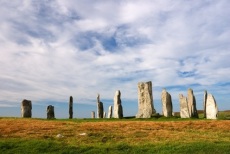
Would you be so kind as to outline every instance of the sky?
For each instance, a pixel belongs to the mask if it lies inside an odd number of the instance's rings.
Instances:
[[[172,95],[174,111],[179,111],[179,94],[187,95],[188,88],[192,88],[197,102],[197,108],[202,111],[204,89],[215,96],[219,110],[230,110],[230,64],[229,60],[230,54],[230,4],[228,0],[204,0],[200,1],[174,0],[109,0],[17,0],[12,1],[6,0],[0,0],[0,116],[20,117],[20,106],[23,99],[31,100],[33,105],[32,116],[36,118],[46,118],[46,106],[54,105],[56,118],[68,118],[68,98],[73,95],[74,105],[74,118],[85,118],[90,117],[91,111],[96,111],[96,97],[99,92],[106,113],[109,105],[113,105],[113,100],[116,90],[120,90],[124,113],[124,116],[134,116],[138,110],[138,101],[137,86],[138,82],[152,81],[154,106],[158,113],[162,113],[161,94],[163,87]]]

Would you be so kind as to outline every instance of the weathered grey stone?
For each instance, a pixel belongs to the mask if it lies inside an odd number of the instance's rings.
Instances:
[[[104,108],[103,109],[103,104],[104,103],[100,102],[100,96],[98,93],[97,100],[97,110],[98,108],[97,113],[97,117],[99,118],[103,118]]]
[[[54,119],[55,117],[54,110],[54,106],[50,105],[48,106],[47,107],[47,119]]]
[[[206,107],[207,95],[207,91],[205,89],[203,101],[204,113],[204,118],[206,118]]]
[[[156,112],[153,105],[152,87],[152,85],[151,81],[147,82],[139,82],[138,85],[138,112],[136,116],[136,118],[151,118],[152,115],[156,113]]]
[[[112,118],[112,106],[109,106],[108,114],[108,118]]]
[[[189,109],[188,105],[187,98],[182,95],[183,94],[179,94],[180,109],[180,117],[183,118],[190,118],[191,117],[189,113]]]
[[[116,118],[123,118],[123,109],[121,103],[121,98],[120,100],[121,94],[120,90],[119,90],[117,91],[116,92],[114,98],[114,108],[113,117]]]
[[[69,119],[72,119],[73,117],[73,98],[74,97],[70,96],[69,103]]]
[[[206,105],[206,118],[209,119],[217,119],[218,115],[218,109],[214,96],[212,94],[208,94],[207,96]]]
[[[27,118],[31,118],[32,116],[32,102],[29,100],[24,99],[21,104],[21,116]]]
[[[93,110],[91,113],[91,118],[95,119],[93,118],[95,118],[95,112]]]
[[[103,118],[106,118],[106,112],[103,113]]]
[[[189,113],[190,117],[194,118],[198,118],[198,113],[196,107],[196,101],[195,97],[193,93],[193,91],[190,87],[188,90],[188,94],[187,99],[188,103]]]
[[[172,115],[173,108],[172,103],[171,95],[165,90],[167,89],[163,89],[161,96],[162,104],[162,112],[165,117],[171,117]]]

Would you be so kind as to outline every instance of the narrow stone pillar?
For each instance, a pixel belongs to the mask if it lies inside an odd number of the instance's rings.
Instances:
[[[207,94],[206,105],[206,118],[209,119],[217,119],[218,117],[218,109],[217,104],[213,95],[211,94]]]
[[[29,100],[24,99],[21,103],[21,116],[24,118],[31,118],[32,116],[32,102]]]
[[[207,91],[205,89],[203,102],[204,112],[204,118],[206,118],[206,109],[207,95]]]
[[[171,117],[172,115],[173,108],[172,103],[171,95],[165,90],[167,89],[163,89],[161,96],[162,106],[162,112],[165,117]]]
[[[114,108],[113,117],[116,118],[123,118],[123,109],[121,104],[121,100],[120,96],[121,98],[121,93],[119,89],[118,91],[116,91],[114,98]]]
[[[91,113],[91,118],[95,119],[93,118],[95,118],[95,112],[93,110]]]
[[[103,118],[104,108],[103,109],[103,104],[104,103],[100,102],[100,96],[98,93],[97,100],[97,117],[99,118]]]
[[[188,90],[187,102],[188,100],[189,113],[192,118],[198,118],[198,114],[196,106],[196,101],[195,97],[193,93],[193,91],[190,87]]]
[[[112,106],[109,106],[108,114],[108,118],[112,118]]]
[[[70,96],[69,103],[69,119],[72,119],[73,117],[73,98],[74,97]]]
[[[183,118],[190,118],[191,116],[189,113],[189,109],[188,105],[187,98],[181,94],[179,94],[180,109],[180,117]]]
[[[48,106],[47,107],[47,119],[55,119],[54,108],[54,106],[50,105]]]
[[[106,118],[106,112],[103,113],[103,118]]]
[[[156,113],[156,112],[153,105],[152,87],[152,82],[150,81],[148,82],[139,82],[138,85],[138,112],[136,116],[136,118],[151,118],[152,115]]]

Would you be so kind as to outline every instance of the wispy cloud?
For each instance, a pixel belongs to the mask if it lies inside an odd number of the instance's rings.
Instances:
[[[181,86],[187,88],[191,85],[199,95],[205,88],[217,94],[217,99],[226,96],[225,103],[229,101],[228,96],[230,75],[228,57],[230,57],[230,24],[229,11],[230,5],[227,0],[213,1],[187,1],[183,0],[173,1],[128,1],[76,1],[72,0],[64,1],[60,0],[48,1],[10,1],[2,0],[0,4],[0,44],[1,48],[0,59],[0,98],[1,106],[8,106],[27,98],[38,102],[42,100],[63,101],[70,95],[75,96],[82,103],[92,104],[93,100],[98,92],[106,99],[112,99],[115,91],[119,89],[123,92],[122,97],[126,99],[137,99],[137,82],[151,80],[155,88],[155,99],[160,99],[161,88],[167,87],[172,90],[174,99],[177,99]]]

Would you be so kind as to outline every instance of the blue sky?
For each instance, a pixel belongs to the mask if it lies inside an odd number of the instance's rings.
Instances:
[[[46,105],[55,105],[55,113],[57,118],[68,118],[68,105],[69,95],[74,97],[74,116],[79,118],[90,117],[90,111],[96,111],[96,97],[99,92],[106,111],[109,105],[113,105],[113,98],[116,90],[120,90],[125,116],[135,115],[137,111],[137,82],[152,81],[154,102],[157,112],[161,113],[161,92],[164,87],[172,95],[174,111],[179,111],[178,95],[181,93],[187,96],[187,88],[193,88],[197,101],[197,108],[202,109],[203,94],[205,89],[214,95],[220,110],[230,109],[230,65],[229,61],[230,53],[230,4],[228,0],[209,0],[195,1],[179,0],[175,1],[169,0],[113,0],[109,1],[99,0],[95,1],[91,0],[16,0],[12,1],[2,0],[0,4],[0,104],[0,116],[20,116],[20,104],[23,99],[32,100],[33,108],[33,117],[46,117]]]

